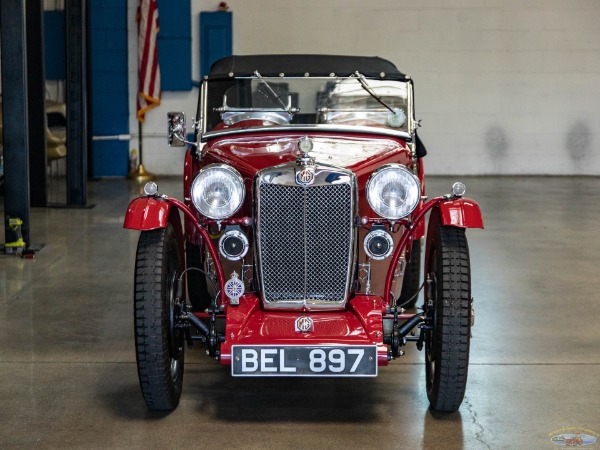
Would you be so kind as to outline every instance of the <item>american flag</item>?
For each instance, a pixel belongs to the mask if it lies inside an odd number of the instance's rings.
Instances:
[[[143,122],[147,111],[160,104],[161,93],[157,46],[157,35],[159,28],[159,24],[157,0],[140,0],[138,11],[138,27],[139,31],[138,40],[138,76],[137,117],[138,121]]]

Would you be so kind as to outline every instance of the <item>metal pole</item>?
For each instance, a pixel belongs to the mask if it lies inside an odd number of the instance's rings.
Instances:
[[[138,159],[139,163],[137,168],[133,169],[128,175],[127,178],[137,181],[139,183],[144,183],[148,181],[152,180],[156,178],[154,174],[145,171],[143,164],[143,125],[142,121],[138,120],[138,138],[139,148]],[[138,64],[138,90],[136,95],[139,95],[140,90],[139,79],[139,71],[140,69]],[[139,39],[138,41],[138,58],[141,51],[143,50],[139,48]],[[138,35],[139,33],[139,22],[138,24]]]
[[[87,82],[86,68],[87,64],[86,19],[87,0],[65,0],[66,60],[66,93],[67,115],[67,204],[73,206],[85,206],[87,201],[87,146],[88,142],[87,117]]]
[[[143,164],[142,163],[143,143],[143,123],[140,121],[138,121],[138,136],[139,146],[138,144],[139,150],[138,157],[139,165]]]
[[[43,207],[47,205],[47,157],[46,134],[45,87],[43,5],[41,0],[26,0],[26,30],[27,52],[27,67],[28,113],[29,119],[28,136],[29,142],[30,198],[31,206],[38,207]]]
[[[5,183],[4,206],[5,235],[6,249],[10,248],[9,244],[18,242],[18,234],[9,223],[9,217],[14,225],[16,218],[21,222],[20,231],[26,244],[30,244],[29,235],[29,206],[30,202],[29,179],[29,142],[28,131],[29,125],[27,84],[26,25],[25,2],[21,0],[1,0],[0,5],[0,26],[2,89],[4,172]]]
[[[143,123],[140,121],[138,121],[138,135],[139,153],[138,160],[139,162],[138,167],[130,172],[127,177],[129,179],[135,180],[139,183],[143,183],[147,182],[156,178],[155,175],[145,170],[143,164]]]

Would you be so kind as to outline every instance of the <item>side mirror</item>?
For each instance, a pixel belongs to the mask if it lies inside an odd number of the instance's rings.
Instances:
[[[185,114],[182,112],[168,112],[168,143],[170,147],[184,147],[187,143],[185,139],[186,135],[185,122]]]

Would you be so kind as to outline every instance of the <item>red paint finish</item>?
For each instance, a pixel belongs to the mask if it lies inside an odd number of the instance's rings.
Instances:
[[[155,197],[140,197],[133,200],[129,205],[124,222],[124,228],[144,231],[166,227],[169,218],[170,204],[161,198]]]
[[[455,226],[465,228],[484,228],[483,218],[479,206],[473,200],[460,198],[461,199],[452,200],[439,204],[442,225]]]
[[[289,312],[261,311],[260,300],[255,294],[246,294],[241,297],[239,306],[228,306],[226,312],[227,321],[225,334],[226,340],[221,345],[221,364],[231,364],[231,345],[363,345],[378,345],[378,365],[388,365],[388,348],[383,342],[382,315],[382,302],[379,296],[360,295],[351,300],[348,310],[344,311],[309,313],[314,322],[314,331],[304,333],[295,331],[295,322],[297,318],[309,314],[299,311]]]
[[[308,135],[313,141],[314,146],[310,154],[319,163],[349,168],[354,171],[359,171],[365,165],[372,165],[377,166],[389,162],[398,162],[406,164],[410,163],[410,154],[405,142],[399,139],[366,135],[350,135],[340,136],[321,132],[292,134],[291,133],[254,133],[250,136],[217,138],[207,143],[202,153],[207,157],[213,157],[220,162],[228,162],[242,172],[252,176],[259,170],[280,164],[295,161],[300,154],[297,148],[297,142],[303,137]]]

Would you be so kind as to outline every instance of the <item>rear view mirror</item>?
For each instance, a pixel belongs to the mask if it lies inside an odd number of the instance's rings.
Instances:
[[[181,112],[168,112],[168,142],[169,146],[174,147],[182,147],[186,145],[185,113]]]

